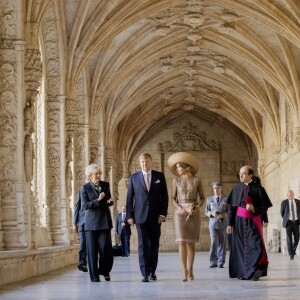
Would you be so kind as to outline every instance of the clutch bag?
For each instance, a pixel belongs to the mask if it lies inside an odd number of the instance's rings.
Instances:
[[[192,214],[195,208],[195,204],[193,203],[182,203],[181,205],[184,210],[189,214]]]

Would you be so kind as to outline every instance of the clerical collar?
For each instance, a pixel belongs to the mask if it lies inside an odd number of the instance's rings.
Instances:
[[[249,185],[252,181],[252,180],[248,182],[249,183],[244,182],[245,185]]]

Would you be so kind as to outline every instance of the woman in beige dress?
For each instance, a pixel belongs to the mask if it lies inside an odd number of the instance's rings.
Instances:
[[[199,163],[196,157],[189,153],[185,152],[178,152],[171,156],[168,161],[168,166],[173,174],[179,175],[173,179],[171,195],[173,204],[175,208],[174,213],[174,225],[176,240],[179,244],[179,253],[181,261],[183,273],[183,281],[192,280],[194,279],[193,266],[195,255],[195,243],[199,243],[200,225],[200,207],[204,202],[205,199],[201,179],[195,175],[197,172],[199,167]],[[198,203],[198,194],[200,199]]]

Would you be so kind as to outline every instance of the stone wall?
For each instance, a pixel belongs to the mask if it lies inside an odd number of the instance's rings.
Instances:
[[[6,251],[0,252],[0,286],[6,284],[23,280],[36,276],[38,276],[63,267],[74,264],[78,261],[78,246],[62,247],[58,246],[56,247],[42,248],[38,250],[25,250],[21,251],[17,250]]]

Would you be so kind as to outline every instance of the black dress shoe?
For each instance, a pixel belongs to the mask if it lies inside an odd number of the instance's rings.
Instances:
[[[223,268],[223,265],[221,264],[217,266],[220,268]]]
[[[218,266],[214,264],[209,266],[211,267],[209,268],[214,268]]]
[[[84,265],[80,264],[79,266],[78,264],[78,269],[83,272],[88,272],[88,269],[86,265]]]
[[[110,281],[111,277],[110,279],[110,274],[105,274],[107,275],[103,275],[105,279],[105,281]]]
[[[156,273],[154,272],[155,273],[151,273],[150,276],[150,280],[156,281],[157,279]]]
[[[253,278],[254,281],[258,281],[260,278],[261,277],[263,276],[263,272],[261,270],[257,270],[254,275]]]
[[[142,282],[149,282],[149,275],[147,275],[143,277]]]
[[[290,260],[294,260],[294,255],[290,255]]]
[[[91,280],[91,282],[100,282],[100,279],[98,278],[94,278],[96,279]]]

